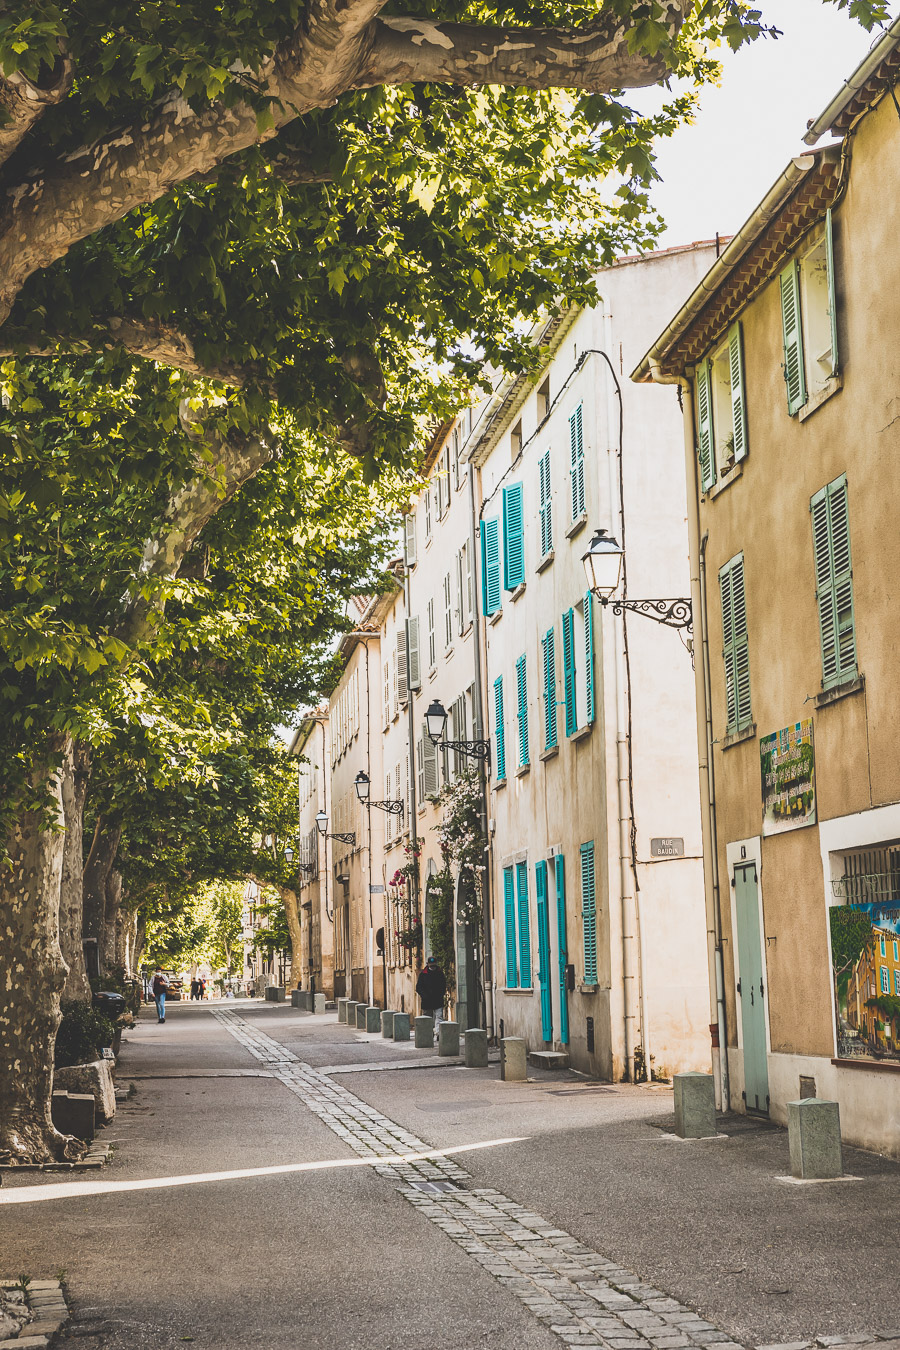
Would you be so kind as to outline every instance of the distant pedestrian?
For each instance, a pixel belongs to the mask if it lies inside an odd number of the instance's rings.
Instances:
[[[416,991],[420,998],[423,1015],[433,1016],[435,1037],[437,1040],[439,1027],[443,1019],[443,1010],[447,987],[445,976],[434,956],[427,958],[426,964],[417,981]]]
[[[159,968],[154,975],[151,987],[157,1010],[159,1023],[165,1023],[165,1006],[166,994],[170,985],[169,979]]]
[[[205,990],[206,986],[204,980],[201,976],[198,980],[198,1000],[201,1001],[205,998]]]
[[[190,989],[190,1000],[193,1001],[198,1000],[201,996],[201,983],[199,978],[195,977],[191,980]]]

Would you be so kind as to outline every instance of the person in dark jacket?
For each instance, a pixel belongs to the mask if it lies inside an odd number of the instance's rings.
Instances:
[[[443,1018],[443,1009],[447,989],[446,978],[435,957],[431,956],[427,960],[426,964],[417,981],[416,991],[420,998],[423,1015],[433,1016],[434,1022],[434,1030],[436,1040],[438,1036],[438,1029]]]

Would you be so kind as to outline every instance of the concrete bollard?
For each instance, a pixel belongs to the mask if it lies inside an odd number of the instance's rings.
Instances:
[[[367,1033],[380,1033],[381,1029],[381,1009],[374,1005],[366,1006],[365,1012],[366,1016],[365,1029]]]
[[[347,1023],[350,1028],[355,1028],[356,1022],[356,1007],[358,1006],[355,1000],[349,999],[347,1001]]]
[[[383,1038],[388,1039],[393,1039],[393,1030],[394,1010],[383,1010],[381,1014],[381,1033]]]
[[[266,1001],[281,1003],[285,1002],[285,992],[283,987],[273,985],[266,988],[264,997]]]
[[[501,1081],[527,1081],[527,1065],[526,1042],[521,1038],[506,1037],[500,1041],[501,1057]]]
[[[487,1034],[485,1030],[479,1029],[468,1029],[464,1034],[465,1065],[472,1068],[488,1066],[488,1055]]]
[[[71,1093],[67,1091],[57,1091],[52,1093],[51,1104],[51,1118],[54,1125],[61,1133],[72,1134],[83,1141],[90,1142],[94,1139],[96,1114],[94,1097],[90,1094]]]
[[[393,1040],[396,1042],[408,1042],[410,1039],[410,1018],[408,1013],[395,1012],[393,1018]]]
[[[458,1022],[445,1020],[440,1023],[438,1033],[438,1056],[458,1056],[460,1052],[460,1030]]]
[[[291,1004],[292,1008],[301,1008],[301,992],[298,988],[291,991]]]
[[[317,1014],[325,1012],[326,997],[324,993],[316,993],[311,995],[311,1006],[310,1011]]]
[[[715,1101],[715,1089],[712,1075],[695,1072],[675,1073],[673,1080],[675,1116],[675,1134],[684,1139],[709,1138],[716,1136]]]
[[[346,1024],[347,1020],[347,1009],[348,1001],[345,997],[337,1000],[338,1022]]]
[[[434,1049],[434,1021],[432,1016],[422,1015],[415,1018],[415,1048]]]
[[[806,1180],[818,1180],[838,1178],[843,1175],[841,1133],[838,1102],[815,1098],[808,1098],[787,1103],[790,1158],[792,1176]]]
[[[366,1019],[367,1005],[364,1003],[356,1003],[356,1028],[359,1030],[366,1030]]]

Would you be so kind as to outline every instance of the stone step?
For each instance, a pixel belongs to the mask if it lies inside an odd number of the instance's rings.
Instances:
[[[528,1052],[528,1062],[534,1066],[545,1069],[566,1069],[569,1064],[568,1052],[548,1050],[534,1050]]]

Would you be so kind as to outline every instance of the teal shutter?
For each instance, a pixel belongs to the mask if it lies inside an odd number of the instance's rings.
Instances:
[[[598,983],[597,962],[596,906],[594,848],[593,841],[582,845],[580,849],[581,867],[583,937],[584,959],[584,980],[586,984],[594,984]]]
[[[583,405],[579,404],[570,418],[570,451],[571,473],[572,513],[573,520],[580,518],[585,512],[584,458],[583,441]]]
[[[750,691],[749,650],[747,627],[743,554],[739,555],[721,569],[719,576],[722,611],[723,635],[723,657],[725,668],[727,723],[727,733],[746,729],[752,722]]]
[[[842,476],[813,496],[811,504],[816,574],[816,593],[819,616],[823,671],[823,688],[827,689],[856,678],[857,667],[847,488],[846,476]]]
[[[549,449],[539,458],[540,517],[541,557],[546,557],[553,548],[552,531],[550,466],[550,453]]]
[[[569,1025],[566,980],[566,966],[568,962],[567,929],[567,921],[565,897],[565,871],[563,854],[555,857],[555,869],[557,914],[558,962],[560,1013],[560,1040],[563,1045],[569,1044]]]
[[[526,658],[524,653],[516,663],[517,687],[518,745],[518,767],[524,767],[529,764],[527,693]]]
[[[497,677],[494,683],[495,737],[496,749],[496,776],[498,780],[506,779],[505,758],[505,739],[502,677]]]
[[[583,604],[585,650],[586,692],[586,725],[592,724],[595,716],[594,697],[594,661],[592,607],[592,593],[589,589],[585,595]]]
[[[788,411],[793,416],[807,401],[807,397],[800,303],[799,263],[795,259],[782,271],[780,279],[783,327],[784,361],[784,375],[787,393]]]
[[[517,483],[503,489],[504,559],[504,588],[510,591],[515,589],[525,580],[524,551],[523,490],[522,483]]]
[[[485,616],[490,616],[501,608],[499,544],[499,523],[497,519],[481,521],[482,575],[482,590],[483,612]]]
[[[572,735],[577,729],[576,687],[574,641],[574,611],[570,609],[562,615],[564,683],[565,717],[566,736]]]
[[[732,327],[729,334],[729,361],[731,400],[733,415],[734,433],[734,456],[735,462],[742,460],[748,454],[747,420],[743,354],[742,326],[740,322],[736,322]]]
[[[838,344],[836,290],[834,256],[834,241],[832,212],[830,208],[826,214],[825,229],[828,299],[828,308],[831,332],[831,352],[832,376],[839,372],[839,349]]]
[[[716,481],[716,473],[714,452],[712,398],[712,368],[710,360],[706,360],[700,366],[697,372],[696,388],[697,392],[698,448],[701,482],[701,491],[706,492]]]
[[[513,867],[508,867],[503,870],[504,894],[505,929],[506,966],[506,988],[518,988],[517,949],[513,873]]]
[[[554,629],[552,628],[543,637],[542,644],[544,683],[544,734],[545,750],[557,746],[557,717],[555,675],[555,638]]]
[[[538,984],[540,995],[542,1038],[544,1042],[551,1042],[553,1033],[552,1020],[552,1003],[550,969],[550,942],[548,896],[548,868],[546,860],[540,860],[535,867],[536,902],[538,933]]]
[[[521,988],[532,989],[529,903],[528,898],[527,863],[523,861],[516,864],[516,878],[519,942],[519,984]]]

